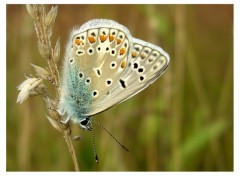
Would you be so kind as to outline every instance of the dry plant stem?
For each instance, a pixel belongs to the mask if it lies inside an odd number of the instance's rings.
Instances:
[[[55,62],[53,58],[53,50],[51,44],[50,36],[52,36],[47,33],[47,28],[45,25],[45,10],[43,5],[33,5],[34,11],[35,12],[34,17],[36,17],[34,20],[34,22],[35,28],[39,43],[43,45],[44,47],[44,49],[48,50],[46,56],[45,55],[48,64],[51,76],[54,80],[52,81],[56,84],[54,85],[59,85],[59,73],[57,68],[57,64]],[[59,90],[57,90],[58,94],[59,96]]]
[[[75,171],[80,171],[77,160],[75,150],[73,146],[71,134],[71,130],[69,126],[69,124],[62,124],[59,120],[59,125],[61,128],[63,135],[68,147],[70,153],[74,164]]]
[[[74,164],[75,171],[79,171],[79,168],[76,156],[75,150],[73,146],[71,135],[69,135],[69,131],[68,130],[64,130],[64,137],[66,142],[68,146],[69,151],[71,154],[72,159]]]
[[[27,5],[27,9],[31,17],[33,18],[37,37],[38,40],[39,50],[42,57],[47,60],[48,66],[48,67],[52,81],[51,81],[56,91],[56,97],[54,101],[55,106],[57,106],[59,99],[60,91],[59,86],[60,82],[60,78],[56,63],[54,57],[54,50],[52,47],[50,37],[51,39],[52,32],[52,28],[56,15],[57,12],[55,10],[54,15],[49,15],[51,18],[48,17],[48,14],[46,15],[44,6],[42,5]],[[79,168],[76,156],[75,150],[73,146],[71,135],[71,131],[69,123],[65,124],[62,124],[61,121],[62,117],[56,112],[55,119],[57,119],[58,123],[57,124],[65,139],[74,164],[75,171],[79,171]],[[54,10],[52,7],[51,11]],[[57,10],[57,8],[54,9]]]

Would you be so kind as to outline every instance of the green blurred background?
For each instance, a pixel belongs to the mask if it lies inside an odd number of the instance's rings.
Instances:
[[[126,153],[107,133],[95,126],[97,152],[101,163],[95,164],[93,154],[91,133],[74,127],[73,133],[82,135],[83,140],[74,142],[80,169],[86,171],[233,171],[233,5],[59,5],[58,14],[53,31],[52,41],[54,45],[59,35],[61,39],[61,57],[63,58],[65,46],[72,28],[94,18],[105,18],[112,19],[128,27],[133,36],[150,42],[160,46],[169,53],[171,59],[170,66],[162,76],[153,84],[138,95],[94,117],[131,151]],[[29,63],[45,67],[47,62],[38,54],[35,32],[32,20],[29,16],[24,5],[7,5],[7,167],[7,171],[70,171],[74,170],[73,164],[65,142],[60,133],[53,128],[45,117],[47,113],[43,100],[38,97],[30,98],[21,105],[16,103],[18,93],[16,88],[24,79],[24,73],[34,73]],[[47,6],[48,11],[51,6]]]

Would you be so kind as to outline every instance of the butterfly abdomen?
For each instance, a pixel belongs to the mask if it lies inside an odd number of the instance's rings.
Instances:
[[[64,97],[64,104],[65,104],[68,116],[70,116],[77,119],[81,119],[85,116],[82,114],[85,114],[89,112],[89,108],[92,102],[93,98],[92,92],[89,88],[89,84],[91,83],[91,79],[85,77],[84,73],[78,70],[76,65],[70,65],[70,68],[68,74],[68,78],[66,82],[66,93]]]

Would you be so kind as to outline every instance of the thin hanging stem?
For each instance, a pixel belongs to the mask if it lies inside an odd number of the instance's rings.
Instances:
[[[35,70],[37,74],[36,78],[28,78],[25,82],[25,84],[22,84],[19,90],[22,90],[24,86],[30,83],[33,85],[35,85],[31,91],[37,95],[41,95],[44,99],[46,103],[50,117],[48,118],[53,127],[62,132],[63,135],[66,142],[74,164],[75,171],[80,171],[76,156],[75,150],[73,146],[71,134],[71,130],[69,122],[65,124],[61,124],[62,116],[55,110],[58,106],[60,95],[60,79],[59,72],[57,66],[57,62],[59,61],[60,53],[60,46],[59,39],[56,43],[55,49],[52,46],[51,39],[53,26],[55,19],[57,15],[57,7],[52,7],[50,11],[46,14],[44,5],[31,5],[27,4],[27,10],[29,14],[32,18],[34,23],[37,39],[38,49],[41,55],[47,62],[48,66],[47,70],[44,69],[38,66],[33,65]],[[55,90],[56,95],[50,97],[55,97],[54,100],[49,98],[49,93],[46,93],[46,89],[43,89],[46,87],[43,82],[44,79],[49,81],[53,86]],[[22,93],[19,97],[17,101],[21,103],[23,101],[28,97],[23,95],[30,95],[30,90],[24,94]]]

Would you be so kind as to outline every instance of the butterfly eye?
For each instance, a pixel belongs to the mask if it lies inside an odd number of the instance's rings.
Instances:
[[[80,125],[86,126],[88,122],[87,120],[84,120],[80,122],[82,124]]]
[[[90,121],[90,119],[88,118],[83,119],[81,122],[80,120],[80,124],[87,127],[89,125]]]

